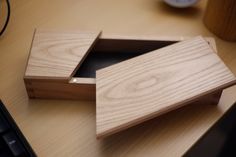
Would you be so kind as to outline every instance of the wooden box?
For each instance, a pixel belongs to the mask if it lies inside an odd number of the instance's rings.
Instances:
[[[52,98],[61,99],[96,100],[96,113],[97,137],[100,138],[117,132],[152,118],[196,101],[211,104],[218,104],[223,89],[233,85],[236,83],[235,77],[216,54],[216,46],[213,38],[194,37],[187,40],[183,38],[166,38],[144,37],[120,36],[108,36],[99,32],[77,31],[58,32],[41,30],[35,32],[24,78],[26,88],[30,98]]]
[[[74,31],[60,32],[40,30],[36,30],[34,35],[33,40],[25,73],[24,80],[29,98],[58,99],[95,100],[96,93],[95,90],[95,70],[100,68],[105,67],[136,56],[167,46],[186,39],[186,37],[162,37],[140,36],[130,36],[110,35],[102,34],[99,32],[86,32]],[[73,44],[68,46],[63,44],[74,39],[74,42],[83,42],[86,37],[91,38],[87,40],[88,44],[86,49],[78,50],[78,54],[82,53],[84,56],[82,58],[76,57],[77,53],[73,54],[69,53],[74,49]],[[206,38],[206,39],[216,51],[216,45],[213,38]],[[58,52],[57,47],[62,49],[63,53]],[[75,62],[70,66],[66,66],[71,62]],[[63,70],[67,68],[69,72]],[[78,46],[84,47],[82,45],[78,44]],[[82,60],[86,58],[85,62]],[[63,58],[69,58],[66,60]]]

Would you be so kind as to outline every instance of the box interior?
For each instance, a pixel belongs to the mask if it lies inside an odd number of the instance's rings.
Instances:
[[[168,41],[146,40],[141,40],[121,39],[99,39],[95,45],[85,58],[84,60],[79,67],[74,76],[74,77],[91,78],[95,78],[96,70],[112,65],[131,58],[141,55],[160,48],[161,48],[175,43],[179,41]]]

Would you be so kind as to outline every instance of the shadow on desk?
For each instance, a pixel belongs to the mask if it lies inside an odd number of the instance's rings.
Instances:
[[[157,149],[159,150],[173,150],[172,147],[177,147],[175,146],[179,144],[180,150],[187,149],[197,140],[197,137],[201,136],[202,131],[205,132],[208,128],[205,122],[208,121],[208,124],[213,118],[211,117],[216,117],[222,114],[222,111],[217,106],[208,104],[203,105],[203,104],[194,103],[189,105],[148,121],[137,126],[131,128],[122,132],[115,134],[102,140],[101,147],[104,156],[109,156],[109,154],[122,155],[126,155],[132,153],[136,154],[140,151],[141,152],[146,152],[151,156],[155,156]],[[169,152],[169,156],[181,156],[181,154],[177,155],[179,152]],[[160,155],[159,153],[158,156],[162,156],[160,151]],[[189,134],[188,136],[184,136],[187,134]],[[189,142],[183,142],[187,140]],[[191,134],[193,136],[189,136]],[[170,143],[170,145],[167,144]]]

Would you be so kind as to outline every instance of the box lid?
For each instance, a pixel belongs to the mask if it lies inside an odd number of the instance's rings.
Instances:
[[[96,76],[96,133],[98,138],[106,136],[125,129],[162,114],[180,107],[198,99],[206,95],[225,88],[236,83],[236,78],[224,64],[211,47],[202,37],[197,37],[192,39],[180,42],[148,53],[97,71]]]
[[[25,73],[25,77],[45,78],[58,79],[69,79],[79,67],[79,66],[98,38],[100,34],[100,31],[60,31],[60,32],[48,30],[36,30],[31,47],[31,51]]]

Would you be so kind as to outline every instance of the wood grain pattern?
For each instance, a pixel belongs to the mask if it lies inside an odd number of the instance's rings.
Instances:
[[[236,41],[236,1],[234,0],[208,0],[208,3],[204,18],[204,22],[207,27],[211,31],[220,37],[225,40],[234,41]]]
[[[96,132],[98,138],[106,136],[142,122],[154,117],[182,106],[212,92],[220,90],[236,83],[236,78],[228,69],[202,37],[196,37],[196,38],[178,43],[143,55],[117,64],[97,71],[96,76],[96,125],[97,129]]]
[[[92,47],[100,34],[100,32],[72,31],[53,31],[37,30],[34,35],[33,44],[32,42],[31,52],[25,74],[25,77],[46,78],[53,78],[57,79],[60,78],[65,79],[69,79],[73,74],[79,66],[80,62],[86,57],[86,55]]]

